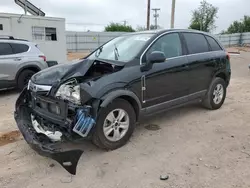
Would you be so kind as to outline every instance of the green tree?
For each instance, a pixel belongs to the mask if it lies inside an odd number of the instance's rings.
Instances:
[[[132,27],[132,26],[120,24],[118,23],[111,23],[105,27],[105,31],[110,32],[135,32],[135,31]]]
[[[246,16],[245,14],[244,18],[239,21],[234,21],[228,28],[224,33],[228,34],[237,33],[250,32],[250,16]]]
[[[200,2],[200,4],[199,8],[193,11],[192,14],[191,25],[190,23],[189,29],[202,30],[200,31],[210,32],[214,29],[216,28],[215,23],[215,19],[217,18],[218,8],[209,3],[205,0],[204,0]]]

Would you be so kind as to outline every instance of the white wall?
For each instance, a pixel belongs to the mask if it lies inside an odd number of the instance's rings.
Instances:
[[[37,44],[40,49],[45,55],[47,58],[47,60],[55,60],[59,62],[59,63],[63,62],[67,60],[66,40],[65,31],[65,19],[61,18],[42,17],[34,16],[29,16],[23,15],[23,16],[16,14],[8,14],[0,13],[0,23],[3,24],[3,31],[0,31],[0,35],[10,35],[14,37],[15,38],[25,39],[33,42]],[[32,26],[48,27],[52,27],[56,28],[57,36],[57,41],[35,40],[33,40],[32,35]]]

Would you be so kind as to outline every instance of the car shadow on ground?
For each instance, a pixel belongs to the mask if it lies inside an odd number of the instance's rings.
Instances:
[[[165,125],[163,124],[167,124],[169,119],[177,119],[182,115],[188,116],[188,114],[191,114],[202,111],[206,111],[206,109],[202,108],[200,104],[191,104],[186,106],[159,113],[158,114],[143,118],[140,122],[141,123],[137,123],[134,133],[132,137],[133,137],[127,144],[128,146],[131,142],[133,145],[133,139],[140,140],[140,137],[143,137],[143,133],[146,131],[151,131],[146,128],[149,125],[154,125],[159,126],[160,130],[161,128],[165,128],[161,126],[169,126],[169,125]],[[81,150],[82,148],[86,153],[87,151],[89,156],[97,154],[99,154],[106,151],[96,147],[90,140],[87,140],[82,142]],[[175,125],[170,125],[172,126],[174,126]]]
[[[7,90],[0,90],[0,97],[7,97],[13,95],[19,94],[20,92],[18,90],[14,89],[9,89]]]

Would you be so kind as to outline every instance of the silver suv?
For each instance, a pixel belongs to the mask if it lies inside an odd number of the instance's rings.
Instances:
[[[22,90],[25,85],[27,84],[32,75],[39,71],[48,67],[45,55],[38,49],[37,45],[31,42],[25,40],[17,39],[12,38],[14,37],[2,38],[0,36],[0,90],[17,87],[18,89]]]

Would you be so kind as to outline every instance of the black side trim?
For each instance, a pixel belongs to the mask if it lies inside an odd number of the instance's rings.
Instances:
[[[148,107],[146,109],[142,109],[142,110],[144,113],[144,115],[153,114],[157,112],[158,112],[162,111],[167,110],[176,106],[184,104],[194,100],[197,99],[204,97],[207,91],[208,90],[205,90],[198,92],[182,97],[169,101]]]
[[[3,89],[14,88],[16,86],[16,82],[13,80],[14,81],[6,80],[1,80],[0,83],[0,90]]]

